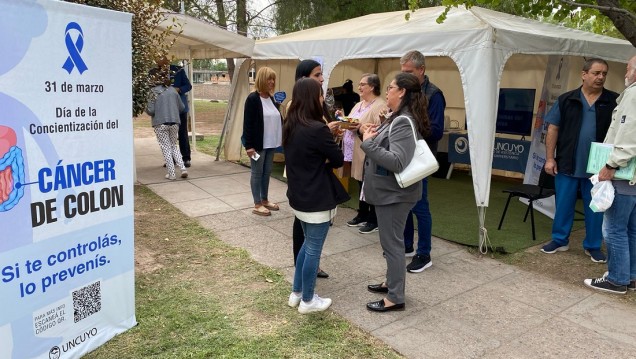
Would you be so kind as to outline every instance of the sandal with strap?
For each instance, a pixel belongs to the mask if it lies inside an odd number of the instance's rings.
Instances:
[[[279,208],[278,204],[268,201],[261,202],[263,203],[261,204],[266,208],[271,211],[278,211],[279,209]]]
[[[261,216],[270,216],[271,214],[271,212],[261,204],[253,209],[252,213]]]

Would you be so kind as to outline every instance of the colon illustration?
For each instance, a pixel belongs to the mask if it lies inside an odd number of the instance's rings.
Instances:
[[[0,212],[8,211],[16,205],[24,195],[24,187],[22,186],[25,177],[24,168],[24,163],[22,155],[22,151],[17,145],[17,137],[15,132],[12,128],[0,125]]]

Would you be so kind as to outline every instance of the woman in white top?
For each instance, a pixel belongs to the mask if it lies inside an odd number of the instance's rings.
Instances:
[[[278,211],[280,206],[268,200],[268,190],[274,155],[276,148],[280,147],[282,142],[282,118],[278,108],[279,104],[274,101],[273,96],[276,80],[276,74],[271,68],[261,67],[256,74],[255,89],[246,99],[244,110],[244,121],[242,141],[247,153],[250,158],[251,172],[250,184],[255,206],[252,212],[257,215],[266,216],[272,215],[270,211]]]

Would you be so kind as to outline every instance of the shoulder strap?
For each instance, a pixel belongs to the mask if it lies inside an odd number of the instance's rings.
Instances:
[[[415,142],[417,142],[417,137],[415,132],[414,125],[412,121],[409,117],[405,116],[398,116],[392,121],[389,127],[389,137],[391,136],[391,132],[393,124],[399,119],[406,119],[411,127],[413,135]]]

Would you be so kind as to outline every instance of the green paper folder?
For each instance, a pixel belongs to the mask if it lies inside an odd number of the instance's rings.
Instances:
[[[587,166],[587,173],[598,174],[603,166],[604,167],[613,149],[613,144],[593,142],[592,141]],[[632,158],[626,167],[621,167],[615,172],[614,179],[632,180],[636,171],[636,158]]]

